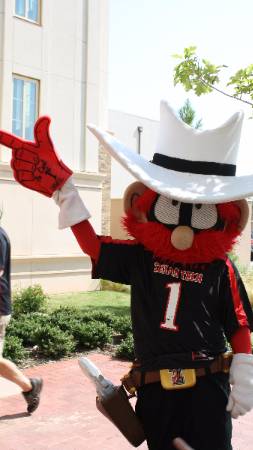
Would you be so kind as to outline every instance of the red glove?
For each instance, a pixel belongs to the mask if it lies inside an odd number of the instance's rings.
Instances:
[[[39,192],[49,197],[57,190],[61,188],[66,181],[73,173],[61,160],[58,156],[55,150],[49,134],[49,127],[51,119],[45,116],[38,119],[34,127],[34,132],[35,142],[26,141],[16,136],[0,130],[0,143],[12,149],[12,156],[11,165],[16,181],[28,188]]]

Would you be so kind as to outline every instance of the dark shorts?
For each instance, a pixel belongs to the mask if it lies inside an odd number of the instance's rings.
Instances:
[[[175,437],[181,437],[195,450],[232,450],[231,442],[232,434],[232,428],[231,415],[226,411],[226,407],[230,391],[230,387],[228,379],[228,374],[222,373],[216,373],[197,378],[197,383],[193,388],[169,391],[163,389],[159,383],[148,384],[138,390],[138,397],[136,405],[136,412],[142,422],[147,439],[148,447],[151,450],[175,450],[172,441]]]

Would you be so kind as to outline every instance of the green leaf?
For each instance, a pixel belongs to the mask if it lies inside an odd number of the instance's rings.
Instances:
[[[220,76],[222,69],[227,68],[226,64],[215,65],[206,58],[200,60],[196,54],[197,46],[190,46],[185,48],[184,49],[184,55],[174,55],[181,60],[179,64],[174,67],[174,85],[181,84],[186,91],[194,91],[197,96],[209,93],[216,89],[222,94],[232,96],[237,100],[245,102],[249,104],[253,107],[253,64],[251,64],[245,68],[240,69],[233,75],[229,79],[227,86],[231,86],[234,92],[230,93],[224,92],[223,89],[217,88],[220,82]]]
[[[183,55],[181,54],[175,54],[177,53],[170,55],[174,58],[178,59],[182,59],[183,57]]]

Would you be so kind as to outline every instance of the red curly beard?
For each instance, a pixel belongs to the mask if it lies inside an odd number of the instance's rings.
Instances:
[[[218,259],[225,259],[227,254],[232,248],[240,234],[238,227],[238,223],[240,218],[240,208],[232,202],[217,205],[218,213],[226,224],[225,229],[220,231],[210,229],[195,233],[193,243],[191,248],[186,250],[179,250],[174,247],[171,242],[171,235],[173,230],[169,229],[159,222],[138,222],[134,214],[131,210],[122,219],[122,223],[129,235],[133,237],[147,249],[152,252],[155,256],[168,261],[188,264],[189,263],[208,263]],[[139,210],[145,213],[149,210],[157,194],[148,189],[138,200],[135,205]]]

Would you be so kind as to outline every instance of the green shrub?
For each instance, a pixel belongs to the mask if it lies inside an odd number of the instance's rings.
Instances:
[[[12,318],[6,332],[7,336],[16,336],[22,340],[24,346],[32,346],[37,344],[36,339],[36,334],[37,330],[43,326],[48,325],[50,316],[48,314],[38,313],[32,313],[28,314],[24,314],[20,315],[16,318]]]
[[[85,312],[81,318],[83,321],[84,322],[95,321],[93,320],[98,321],[105,324],[110,327],[114,327],[115,319],[116,321],[116,316],[110,312],[108,311],[102,311],[98,310],[96,311]]]
[[[61,330],[57,327],[52,327],[48,324],[47,326],[39,327],[35,334],[35,338],[39,349],[39,355],[45,357],[54,359],[58,359],[67,355],[74,351],[75,347],[75,342],[72,336],[68,333]]]
[[[26,351],[24,347],[38,346],[38,356],[53,359],[58,359],[72,353],[77,349],[82,349],[89,350],[98,348],[103,349],[107,344],[111,343],[113,334],[117,333],[122,335],[125,341],[121,343],[118,352],[120,356],[128,359],[132,357],[133,351],[131,332],[131,321],[129,316],[119,316],[113,313],[109,310],[100,309],[93,311],[83,310],[70,306],[62,306],[52,311],[46,313],[47,298],[40,285],[35,285],[25,289],[18,291],[14,294],[14,314],[10,323],[7,329],[7,337],[17,348],[19,355],[15,356],[12,349],[10,357],[20,361],[24,356]]]
[[[114,331],[121,334],[123,338],[125,338],[129,335],[128,334],[132,333],[132,326],[131,319],[129,316],[125,316],[123,317],[116,317],[114,323],[113,322],[113,327]]]
[[[52,324],[57,326],[64,331],[68,331],[72,332],[73,326],[80,323],[84,324],[88,323],[92,321],[98,321],[105,324],[110,327],[112,327],[116,319],[116,316],[107,311],[81,311],[76,308],[70,307],[60,307],[53,311],[50,315],[50,320]]]
[[[12,319],[7,329],[6,335],[12,337],[16,337],[22,340],[24,346],[29,346],[34,345],[34,333],[36,325],[36,323],[35,322],[28,319],[25,319],[21,321],[19,320]]]
[[[134,349],[133,336],[130,332],[127,336],[121,343],[117,348],[116,352],[116,356],[121,358],[129,360],[133,360],[134,358]]]
[[[72,331],[74,337],[77,343],[78,348],[87,349],[92,349],[99,348],[104,349],[105,345],[111,342],[112,333],[112,329],[105,324],[95,320],[88,323],[79,323],[75,325]]]
[[[79,311],[77,308],[69,306],[60,306],[52,311],[51,314],[52,320],[57,320],[68,319],[76,316],[79,312]]]
[[[3,356],[8,359],[15,363],[18,363],[24,360],[27,356],[27,352],[23,346],[22,341],[21,339],[15,336],[6,336],[5,339],[4,347]]]
[[[75,324],[80,322],[81,320],[82,322],[82,314],[78,309],[71,307],[60,307],[53,311],[50,315],[50,322],[52,326],[56,326],[60,328],[62,331],[66,331],[72,334],[72,329]]]
[[[39,285],[34,285],[27,288],[18,290],[14,292],[13,299],[13,314],[15,317],[21,314],[25,314],[35,312],[44,312],[46,308],[47,296],[43,291],[42,287]]]

